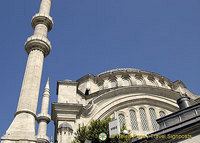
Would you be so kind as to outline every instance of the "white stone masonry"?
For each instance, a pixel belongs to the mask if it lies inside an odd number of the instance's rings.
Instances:
[[[48,115],[49,101],[50,93],[49,82],[49,78],[48,78],[44,91],[42,99],[41,113],[39,115],[38,113],[37,120],[39,125],[38,128],[37,142],[40,143],[48,143],[49,141],[49,139],[46,134],[47,132],[47,125],[50,121],[50,118],[51,120],[49,113]]]
[[[31,22],[32,26],[35,30],[34,35],[28,38],[25,44],[25,49],[29,55],[26,67],[23,81],[20,95],[18,103],[17,112],[15,113],[15,117],[12,123],[6,132],[6,133],[1,139],[1,143],[11,143],[38,142],[35,133],[35,123],[38,100],[40,85],[43,66],[44,57],[45,57],[49,54],[51,50],[51,46],[50,42],[47,38],[47,32],[51,30],[53,23],[52,18],[49,16],[51,4],[51,0],[41,0],[41,4],[40,9],[38,14],[33,17]]]

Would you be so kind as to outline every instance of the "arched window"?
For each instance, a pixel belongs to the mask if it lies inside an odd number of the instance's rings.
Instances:
[[[124,81],[124,86],[130,86],[130,81],[131,80],[127,79],[122,80]]]
[[[136,112],[133,110],[128,111],[130,112],[130,118],[131,122],[132,130],[138,130],[138,125],[137,121]]]
[[[135,74],[135,77],[137,85],[143,85],[144,80],[142,75],[140,74]]]
[[[99,86],[99,90],[103,90],[103,84],[102,84],[100,85]]]
[[[152,126],[154,131],[158,130],[159,128],[159,126],[157,122],[156,121],[156,117],[157,119],[155,111],[152,107],[151,109],[150,107],[149,112],[151,119]]]
[[[125,116],[122,114],[120,114],[118,115],[120,126],[124,126],[125,124]]]
[[[149,131],[149,129],[147,119],[146,113],[144,109],[145,108],[139,108],[139,111],[142,125],[142,129],[145,131]]]
[[[161,111],[159,112],[160,116],[160,117],[164,117],[166,115],[165,112]]]
[[[112,80],[111,83],[111,88],[117,87],[117,81],[116,80]]]

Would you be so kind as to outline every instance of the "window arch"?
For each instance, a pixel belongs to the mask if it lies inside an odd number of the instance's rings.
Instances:
[[[117,81],[116,80],[112,80],[111,83],[111,88],[117,87]]]
[[[144,108],[139,108],[139,111],[142,125],[142,129],[145,131],[149,131],[148,123],[146,113]]]
[[[120,114],[118,115],[120,126],[124,126],[125,124],[125,116],[122,114]]]
[[[136,112],[134,110],[130,110],[129,112],[130,114],[130,118],[131,122],[132,130],[138,130],[138,125],[137,121]]]
[[[124,86],[130,86],[130,80],[128,79],[124,79],[123,82],[124,82]]]
[[[104,89],[103,84],[100,84],[99,86],[99,90],[103,90]]]
[[[166,116],[165,112],[164,111],[160,111],[159,113],[160,117],[162,117]]]
[[[156,121],[156,117],[157,119],[155,111],[153,108],[149,108],[149,112],[151,120],[152,127],[154,131],[158,130],[159,128],[158,123]]]

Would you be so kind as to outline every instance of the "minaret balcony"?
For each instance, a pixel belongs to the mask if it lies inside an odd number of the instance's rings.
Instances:
[[[43,52],[45,57],[50,53],[51,49],[51,44],[50,42],[46,37],[38,35],[34,35],[30,37],[29,37],[26,42],[25,45],[25,49],[28,54],[31,52],[29,51],[35,50],[39,50]]]
[[[49,32],[52,28],[53,26],[53,20],[51,16],[39,13],[37,14],[35,14],[32,19],[31,24],[34,30],[36,26],[36,25],[41,24],[47,25],[46,26],[48,29]]]
[[[38,135],[37,138],[37,143],[49,143],[49,139],[50,140],[48,136],[44,135]]]
[[[37,119],[38,123],[42,120],[45,120],[48,124],[50,122],[51,118],[51,116],[49,114],[41,113],[37,115]]]

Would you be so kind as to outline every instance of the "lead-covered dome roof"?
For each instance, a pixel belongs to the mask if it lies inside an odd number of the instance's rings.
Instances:
[[[59,129],[63,128],[67,128],[71,130],[73,130],[71,125],[69,123],[65,122],[63,122],[63,123],[59,125]]]
[[[115,69],[109,70],[101,73],[96,76],[100,76],[104,74],[118,72],[137,72],[141,71],[141,70],[133,68],[117,68]]]

